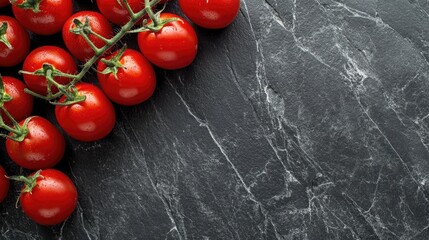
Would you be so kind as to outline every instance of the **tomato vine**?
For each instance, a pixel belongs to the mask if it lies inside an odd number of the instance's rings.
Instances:
[[[62,159],[65,149],[65,141],[63,136],[55,126],[47,120],[38,116],[30,116],[34,97],[43,99],[54,105],[57,122],[67,135],[79,141],[97,141],[107,136],[116,124],[116,113],[111,101],[124,105],[134,105],[144,102],[152,96],[156,86],[156,76],[152,64],[164,69],[173,70],[189,66],[197,56],[198,39],[194,29],[188,22],[179,16],[171,13],[163,13],[168,0],[144,0],[144,9],[139,1],[131,0],[114,0],[129,14],[129,20],[123,23],[123,15],[115,15],[107,20],[105,14],[92,11],[81,11],[73,14],[72,0],[10,0],[16,20],[6,16],[0,19],[0,52],[8,50],[10,54],[5,57],[0,57],[0,67],[15,66],[27,56],[19,73],[24,75],[24,80],[29,88],[16,79],[20,94],[25,93],[26,97],[12,96],[7,90],[2,77],[0,75],[0,128],[8,133],[0,133],[0,136],[6,138],[6,149],[9,156],[20,167],[38,171],[27,177],[19,176],[9,178],[26,183],[19,198],[24,212],[37,223],[44,225],[58,224],[66,219],[76,209],[77,195],[76,188],[69,178],[57,170],[50,169]],[[225,21],[215,25],[211,22],[208,28],[221,28],[230,24],[237,14],[239,7],[239,0],[222,0],[218,2],[201,0],[179,2],[185,14],[198,25],[209,22],[201,11],[215,7],[216,16],[223,16]],[[39,35],[50,35],[62,31],[63,36],[73,36],[79,39],[78,49],[83,44],[91,52],[79,55],[73,52],[64,38],[66,46],[73,56],[84,64],[79,72],[72,56],[62,49],[56,50],[54,46],[45,46],[33,50],[29,55],[30,45],[30,37],[23,27]],[[43,11],[56,12],[60,2],[65,6],[58,22],[47,21],[35,26],[30,16],[40,16]],[[128,49],[125,43],[120,50],[113,51],[118,42],[126,35],[138,32],[137,40],[140,51]],[[33,204],[41,208],[52,207],[63,209],[52,219],[40,215],[40,211],[34,211]],[[92,69],[96,69],[98,80],[103,91],[94,85],[80,81]],[[8,185],[4,170],[0,165],[0,187]],[[106,26],[107,30],[101,33],[92,23],[99,20]],[[119,25],[118,31],[114,35],[109,21]],[[60,195],[67,195],[66,201],[51,201]],[[184,6],[189,4],[201,7],[200,12],[196,12],[191,8]],[[5,186],[0,193],[0,203],[4,198],[7,190]],[[57,54],[50,59],[46,57],[48,49]],[[35,60],[38,51],[44,53],[44,59]],[[39,194],[44,201],[35,202],[33,197]],[[161,3],[165,5],[158,11],[154,11],[154,7]],[[60,185],[69,192],[63,192],[60,188],[50,187]],[[12,77],[5,77],[4,80],[13,81]],[[223,10],[216,5],[225,5]],[[219,14],[224,10],[228,12],[223,15]],[[16,36],[11,36],[10,32],[14,32]],[[18,52],[9,51],[18,48]],[[62,60],[56,62],[53,58]],[[135,26],[141,23],[141,27]],[[28,58],[30,63],[26,64]]]
[[[176,20],[176,17],[161,21],[159,19],[160,13],[164,10],[165,6],[159,11],[155,13],[152,8],[158,4],[161,0],[145,0],[145,8],[138,12],[133,12],[127,0],[123,0],[123,3],[130,16],[130,20],[120,28],[116,35],[109,39],[97,33],[91,28],[89,20],[87,19],[83,22],[77,19],[73,20],[75,27],[69,32],[82,36],[94,52],[94,56],[87,60],[79,73],[74,75],[62,72],[53,68],[49,63],[42,66],[44,67],[33,72],[23,71],[19,73],[46,77],[48,84],[48,95],[44,96],[28,89],[24,90],[28,93],[36,97],[44,99],[55,105],[69,105],[81,102],[85,100],[84,96],[79,95],[74,86],[79,82],[98,60],[101,57],[127,34],[145,31],[158,31],[166,24]],[[147,14],[153,23],[146,25],[148,21],[145,19],[141,28],[133,30],[133,28],[139,20],[145,16]],[[102,47],[97,47],[89,38],[90,34],[101,40],[106,44]],[[55,81],[54,78],[59,76],[73,79],[67,84],[60,84]],[[63,95],[67,95],[67,101],[61,103],[54,101]],[[56,86],[60,92],[53,94],[51,90],[51,86]]]

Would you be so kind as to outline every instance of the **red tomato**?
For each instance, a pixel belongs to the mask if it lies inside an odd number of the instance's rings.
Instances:
[[[147,31],[138,33],[138,44],[141,51],[147,59],[158,67],[171,70],[186,67],[192,63],[197,54],[198,42],[197,36],[194,30],[190,24],[180,17],[174,14],[168,13],[162,13],[159,19],[164,20],[170,18],[178,18],[178,20],[168,23],[160,30],[156,32]]]
[[[12,9],[15,17],[24,27],[37,34],[44,35],[51,35],[61,31],[62,27],[67,19],[67,18],[71,16],[73,12],[73,7],[72,0],[53,0],[31,1],[26,1],[27,3],[34,2],[34,6],[35,5],[39,4],[39,11],[35,11],[32,9],[37,9],[37,7],[31,8],[21,8],[16,6],[24,2],[24,0],[18,0],[13,4]]]
[[[68,135],[77,140],[84,141],[95,141],[106,137],[112,130],[115,124],[116,118],[115,111],[112,104],[99,88],[91,84],[85,83],[79,83],[75,85],[79,93],[80,94],[86,96],[86,101],[81,102],[66,106],[56,106],[55,111],[56,119],[60,125]],[[66,98],[64,95],[59,102],[64,102]]]
[[[68,49],[78,60],[83,61],[89,59],[95,55],[93,50],[84,39],[81,35],[74,34],[69,30],[75,28],[75,24],[73,22],[74,19],[77,19],[84,23],[87,17],[89,20],[89,24],[92,30],[102,36],[108,39],[113,36],[113,31],[111,26],[107,19],[104,16],[97,12],[91,11],[82,11],[76,13],[69,18],[64,25],[62,32],[62,36],[66,46]],[[105,42],[91,34],[89,38],[96,47],[100,48],[104,46]]]
[[[35,182],[35,187],[28,192],[24,191],[26,187],[25,185],[19,198],[21,206],[25,214],[36,223],[43,225],[55,225],[60,223],[67,219],[74,211],[77,205],[78,194],[75,186],[71,179],[63,173],[54,169],[41,170],[39,177],[35,179],[28,178]],[[34,173],[29,176],[35,176],[35,173]]]
[[[184,14],[193,22],[197,25],[205,28],[214,29],[218,29],[223,28],[227,26],[233,22],[237,15],[239,11],[240,7],[240,0],[179,0],[179,4]]]
[[[101,13],[110,21],[115,24],[120,26],[124,25],[129,21],[130,17],[128,12],[124,6],[123,8],[123,1],[121,0],[97,0],[97,5]],[[128,0],[128,4],[129,4],[134,13],[136,13],[144,8],[145,5],[143,0]],[[120,1],[121,5],[119,3]]]
[[[61,48],[54,46],[43,46],[33,50],[26,58],[23,64],[23,70],[26,71],[33,72],[42,68],[44,63],[48,63],[54,67],[54,69],[58,70],[64,73],[73,74],[77,73],[77,67],[72,56],[68,52]],[[39,76],[24,74],[23,78],[29,89],[33,91],[42,95],[47,95],[47,79],[43,76]],[[64,84],[69,83],[72,79],[64,77],[55,77],[54,79],[57,83]],[[52,87],[52,93],[58,92],[58,89],[56,87]]]
[[[122,26],[126,24],[130,19],[129,13],[123,5],[123,0],[96,0],[98,8],[103,15],[111,22],[117,25]],[[135,14],[145,8],[144,0],[128,0],[128,3]],[[157,4],[160,5],[167,2],[167,0],[162,0]],[[137,23],[141,23],[140,19]],[[154,10],[156,6],[153,6]]]
[[[10,4],[9,0],[0,0],[0,7],[2,7],[6,6]]]
[[[0,166],[0,204],[5,199],[8,193],[10,183],[8,178],[6,178],[6,172],[2,166]]]
[[[7,23],[7,30],[3,36],[6,38],[10,45],[9,48],[5,43],[0,41],[0,67],[8,67],[16,65],[23,61],[25,57],[30,49],[30,40],[28,32],[13,18],[6,16],[0,16],[0,27],[3,23]]]
[[[126,49],[124,53],[118,62],[122,67],[118,68],[117,79],[113,73],[104,74],[100,73],[97,74],[98,80],[103,90],[110,99],[118,104],[127,105],[133,105],[141,103],[145,101],[151,97],[156,87],[156,76],[152,66],[144,57],[140,52],[130,49]],[[97,67],[97,72],[102,72],[107,68],[106,64],[100,61]],[[107,59],[111,59],[119,52],[117,52],[106,58]]]
[[[24,168],[34,170],[50,168],[56,165],[63,157],[65,150],[65,142],[64,138],[56,127],[47,120],[41,117],[36,116],[31,118],[27,125],[28,133],[22,142],[18,142],[10,139],[6,139],[6,149],[9,156],[16,164]],[[20,122],[20,125],[23,126],[25,120]],[[9,135],[14,136],[11,132]]]
[[[4,103],[4,107],[12,116],[16,121],[20,121],[24,119],[30,115],[32,111],[33,105],[33,97],[30,95],[24,92],[25,84],[21,81],[13,77],[2,76],[5,92],[8,95],[13,99]],[[1,115],[3,119],[6,124],[10,124],[11,122],[9,118],[2,112]]]

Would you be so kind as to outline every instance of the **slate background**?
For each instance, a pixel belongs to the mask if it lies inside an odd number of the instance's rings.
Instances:
[[[158,82],[156,93],[149,102],[133,107],[117,107],[118,122],[112,134],[105,140],[93,143],[79,143],[67,137],[67,155],[58,167],[69,175],[76,184],[80,195],[77,210],[63,225],[49,228],[38,226],[30,221],[13,205],[19,187],[15,185],[7,200],[0,207],[0,239],[243,239],[429,239],[429,195],[428,188],[429,168],[429,1],[422,0],[242,0],[240,15],[229,28],[218,31],[197,29],[200,44],[197,58],[192,66],[178,71],[157,71]],[[1,145],[0,162],[12,174],[23,172],[11,163]],[[52,107],[39,101],[35,113],[54,119]],[[32,37],[40,44],[61,44],[59,37]],[[79,1],[77,8],[93,7],[89,1]],[[181,13],[174,1],[169,7],[170,11]],[[0,69],[3,75],[16,69]],[[95,74],[88,74],[87,81],[93,81]],[[131,35],[126,41],[131,43],[136,40]],[[1,14],[9,10],[1,9]]]

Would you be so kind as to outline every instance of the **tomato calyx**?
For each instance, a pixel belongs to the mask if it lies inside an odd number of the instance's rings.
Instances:
[[[8,49],[12,49],[12,46],[9,41],[6,37],[6,33],[8,28],[8,24],[7,22],[3,22],[1,26],[0,27],[0,42],[4,43],[8,48]]]
[[[27,10],[27,9],[31,9],[34,13],[39,13],[40,11],[40,2],[41,4],[42,0],[25,0],[20,4],[16,4],[16,0],[11,2],[13,3],[12,4],[17,7]]]
[[[20,126],[18,122],[14,119],[7,109],[4,107],[4,103],[13,100],[13,98],[5,92],[4,84],[1,75],[0,76],[0,111],[1,111],[9,118],[13,125],[13,127],[6,125],[0,113],[0,128],[8,131],[14,134],[10,136],[6,134],[0,133],[0,137],[3,137],[8,138],[14,141],[21,142],[25,139],[29,132],[27,128],[27,124],[31,119],[31,117],[26,119],[23,125],[24,126]]]
[[[86,100],[86,96],[84,95],[79,94],[78,90],[77,89],[73,84],[65,93],[64,91],[64,95],[66,95],[66,97],[65,101],[61,102],[50,102],[51,104],[61,106],[67,106],[72,105],[77,103],[82,102]]]
[[[0,77],[0,106],[3,107],[4,103],[8,102],[12,100],[14,99],[10,96],[10,95],[5,92],[3,81],[1,77],[1,74]]]
[[[58,83],[54,80],[54,77],[65,77],[73,79],[77,77],[75,75],[64,73],[54,68],[55,67],[50,64],[46,63],[44,63],[41,68],[33,72],[30,72],[22,70],[19,71],[20,74],[24,74],[38,76],[44,76],[47,81],[47,92],[48,92],[47,96],[44,96],[37,93],[27,88],[26,87],[25,92],[36,97],[41,98],[48,101],[58,98],[63,94],[67,92],[68,85],[62,85]],[[60,91],[55,94],[52,93],[52,86],[56,86],[59,90]]]
[[[71,32],[75,34],[80,34],[82,32],[86,34],[90,34],[92,31],[91,26],[89,24],[89,18],[87,17],[86,16],[85,23],[83,23],[79,20],[78,19],[74,19],[73,22],[75,25],[74,27],[70,29],[70,33]]]
[[[102,62],[106,65],[106,67],[102,72],[98,72],[105,75],[109,74],[113,74],[116,80],[117,79],[118,81],[118,77],[117,74],[119,70],[119,68],[123,68],[124,67],[120,61],[124,53],[127,48],[127,46],[125,43],[122,48],[120,50],[113,58],[109,59],[102,58],[101,61]]]
[[[145,9],[149,17],[150,21],[149,23],[148,19],[144,19],[142,23],[142,27],[139,28],[134,30],[128,31],[131,33],[135,33],[147,31],[157,32],[159,31],[167,24],[178,20],[178,18],[174,18],[160,19],[160,15],[164,10],[166,6],[166,4],[163,5],[162,9],[156,12],[153,11],[151,6],[149,4],[149,0],[145,0]]]
[[[29,122],[32,118],[32,117],[27,118],[24,122],[22,127],[19,124],[2,105],[0,109],[11,121],[13,125],[13,127],[6,125],[0,115],[0,128],[4,129],[12,133],[12,135],[9,135],[1,133],[0,136],[6,138],[10,139],[17,142],[21,142],[26,138],[29,133],[29,131],[27,127]]]
[[[37,180],[40,178],[42,178],[43,180],[44,176],[40,174],[42,170],[38,170],[38,171],[34,173],[34,174],[27,177],[21,175],[19,176],[9,176],[7,177],[8,179],[24,183],[24,188],[21,190],[20,195],[17,199],[16,203],[16,207],[18,207],[20,196],[25,193],[29,193],[31,194],[33,189],[37,186]]]
[[[44,76],[47,81],[47,87],[48,93],[46,97],[30,90],[26,87],[25,92],[36,97],[44,99],[48,101],[54,105],[71,105],[80,102],[85,101],[86,97],[78,93],[74,85],[76,81],[71,81],[69,84],[65,85],[60,84],[54,80],[54,77],[66,77],[76,79],[76,75],[64,73],[56,69],[50,64],[44,63],[41,68],[33,72],[24,71],[22,70],[18,73],[40,76]],[[63,95],[66,95],[66,101],[60,103],[52,100],[59,98]],[[55,86],[59,91],[53,95],[52,91],[52,86]]]
[[[127,0],[117,0],[122,2],[122,4],[129,13],[130,19],[127,23],[122,26],[114,36],[109,39],[100,35],[91,28],[91,22],[87,16],[85,20],[73,19],[73,23],[68,30],[74,34],[81,35],[82,37],[94,51],[94,55],[86,61],[79,73],[75,75],[66,74],[54,69],[51,65],[47,64],[40,69],[33,72],[20,71],[20,73],[41,76],[45,76],[48,82],[48,88],[54,86],[58,88],[58,93],[53,94],[52,91],[45,96],[39,94],[28,89],[25,89],[25,92],[36,97],[49,101],[52,105],[71,105],[80,102],[85,101],[86,97],[79,94],[75,86],[92,67],[97,60],[118,42],[127,34],[132,32],[149,31],[147,30],[158,31],[167,23],[178,20],[175,18],[160,20],[160,15],[166,5],[164,5],[163,9],[156,13],[153,12],[152,8],[158,4],[162,0],[144,0],[145,8],[137,12],[134,12]],[[144,26],[141,30],[134,31],[133,28],[138,21],[146,15],[147,13],[152,21],[150,23],[146,20]],[[57,83],[53,78],[59,76],[72,78],[71,82],[65,85]],[[106,43],[103,47],[98,47],[91,41],[90,36],[93,36],[101,40]],[[118,64],[110,64],[112,68],[110,71],[115,74],[121,66]],[[29,5],[39,3],[44,0],[24,0]],[[64,95],[66,96],[65,101],[59,102],[55,100]],[[15,3],[18,0],[10,0]]]
[[[44,178],[44,176],[40,174],[42,170],[39,170],[35,173],[27,177],[23,176],[10,176],[8,177],[9,179],[25,183],[25,186],[23,190],[22,188],[21,194],[24,193],[31,193],[35,186],[36,188],[37,184],[36,182],[38,178]]]
[[[171,18],[167,19],[159,20],[158,22],[152,21],[151,23],[147,24],[147,20],[145,21],[146,23],[141,29],[143,30],[137,32],[148,31],[157,32],[161,30],[165,25],[171,22],[177,21],[179,19],[177,18]],[[159,18],[158,12],[157,14],[158,15],[157,17]]]
[[[105,42],[107,44],[111,44],[111,40],[106,38],[103,36],[92,30],[91,26],[90,25],[90,21],[88,17],[86,17],[85,22],[82,22],[78,19],[73,19],[74,26],[72,26],[69,30],[70,32],[74,34],[81,35],[88,44],[94,51],[97,55],[98,54],[102,53],[102,50],[95,45],[89,38],[89,35],[93,35],[98,38]]]

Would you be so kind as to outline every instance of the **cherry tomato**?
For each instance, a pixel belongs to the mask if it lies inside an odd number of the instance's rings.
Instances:
[[[77,19],[83,23],[85,23],[86,18],[88,18],[91,29],[98,34],[108,39],[113,36],[113,31],[111,26],[107,19],[104,16],[97,12],[91,11],[82,11],[76,13],[69,18],[64,25],[62,32],[62,36],[66,46],[73,56],[75,56],[78,60],[83,61],[89,59],[95,55],[93,50],[84,39],[81,35],[75,34],[69,31],[76,27],[72,20]],[[100,48],[104,46],[105,42],[91,34],[90,33],[89,38],[92,41],[96,47]]]
[[[122,26],[126,24],[130,20],[130,16],[127,10],[123,5],[123,0],[96,0],[97,6],[101,13],[111,22],[117,25]],[[135,14],[145,8],[144,0],[128,0],[128,3]],[[159,5],[164,3],[168,0],[161,0],[158,4]],[[137,21],[137,23],[141,23],[141,21]]]
[[[240,0],[179,0],[179,4],[183,12],[191,21],[197,25],[205,28],[214,29],[218,29],[223,28],[227,26],[233,22],[237,15],[239,11],[240,7]]]
[[[42,69],[44,63],[52,65],[54,69],[58,70],[64,73],[73,74],[77,73],[77,67],[72,56],[68,52],[61,48],[54,46],[43,46],[33,50],[26,58],[23,64],[23,71],[33,72],[37,70]],[[25,82],[29,89],[39,94],[43,95],[47,95],[47,81],[45,76],[39,76],[24,74],[23,78]],[[63,84],[68,84],[71,80],[70,78],[62,77],[55,77],[54,80],[58,83]],[[58,91],[57,87],[52,87],[52,93],[57,93]]]
[[[197,53],[198,43],[197,35],[191,25],[179,16],[169,13],[160,13],[160,19],[163,20],[171,18],[177,18],[178,20],[168,23],[160,30],[156,32],[147,31],[138,33],[138,44],[141,51],[147,59],[158,67],[171,70],[185,67],[191,64],[195,58]]]
[[[0,0],[0,7],[2,7],[6,6],[10,4],[9,0]]]
[[[106,137],[112,130],[115,124],[116,118],[115,111],[111,103],[101,90],[92,84],[84,83],[75,84],[79,94],[86,96],[86,100],[85,101],[66,106],[57,105],[55,108],[55,113],[57,121],[67,134],[76,140],[85,141],[95,141]],[[64,95],[58,102],[64,102],[66,98]]]
[[[30,95],[24,92],[25,84],[21,81],[13,77],[2,76],[5,92],[12,100],[4,102],[4,107],[12,116],[16,121],[20,121],[24,119],[30,115],[32,111],[33,107],[33,97]],[[11,124],[10,120],[2,111],[1,115],[3,119],[6,124]]]
[[[16,164],[24,168],[34,170],[50,168],[56,165],[63,157],[65,150],[65,142],[64,138],[55,126],[47,120],[41,117],[36,116],[31,118],[27,125],[28,133],[22,142],[18,142],[10,139],[6,139],[6,149],[9,156]],[[20,124],[22,127],[25,121],[21,121]],[[9,135],[14,136],[11,132]]]
[[[0,41],[0,67],[8,67],[16,65],[23,61],[25,57],[30,49],[30,40],[28,32],[13,18],[6,16],[0,16],[0,26],[6,23],[7,25],[7,29],[4,35],[3,35],[10,45],[9,47],[4,41]],[[2,34],[0,32],[0,37]]]
[[[42,225],[55,225],[60,223],[67,219],[74,211],[77,205],[78,194],[75,186],[71,179],[63,173],[54,169],[41,170],[39,177],[35,178],[35,187],[29,192],[24,192],[25,185],[19,198],[22,209],[27,216],[35,222]],[[36,174],[34,173],[29,176],[33,176]]]
[[[101,73],[107,68],[106,64],[101,61],[98,63],[97,70],[99,73],[97,74],[98,80],[103,90],[110,99],[118,104],[127,105],[133,105],[141,103],[145,101],[151,97],[156,87],[156,76],[152,66],[144,57],[140,52],[130,49],[126,49],[118,62],[122,67],[118,68],[116,76],[112,73],[104,74]],[[112,59],[119,52],[117,52],[106,58],[107,59]]]
[[[117,25],[121,26],[125,24],[129,21],[130,17],[128,12],[124,6],[123,8],[123,1],[121,0],[97,0],[97,5],[100,11],[108,20]],[[134,13],[136,13],[144,8],[145,5],[143,0],[128,0],[128,4],[129,4]]]
[[[5,199],[8,193],[10,183],[8,178],[6,178],[6,172],[2,166],[0,166],[0,204]]]
[[[71,16],[73,12],[73,7],[72,0],[48,0],[36,1],[22,0],[18,0],[13,4],[12,8],[15,18],[26,28],[35,33],[41,35],[51,35],[60,32],[67,18]],[[25,2],[29,3],[34,1],[35,9],[37,4],[39,4],[39,11],[34,11],[31,7],[26,9],[16,6]]]

